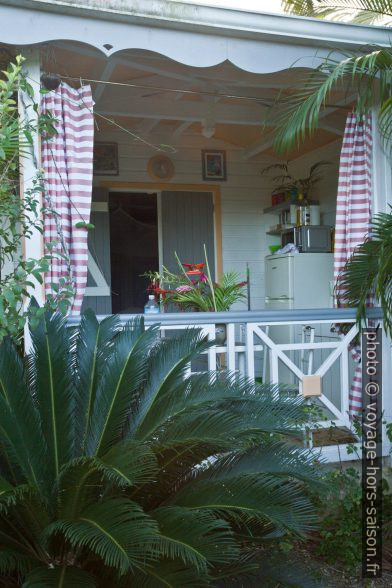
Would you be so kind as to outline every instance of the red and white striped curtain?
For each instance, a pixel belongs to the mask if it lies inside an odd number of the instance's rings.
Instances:
[[[371,214],[371,196],[372,184],[371,180],[372,148],[371,119],[357,120],[355,113],[350,113],[347,118],[340,159],[336,216],[334,262],[334,276],[337,298],[345,295],[339,283],[339,277],[347,261],[351,256],[358,245],[364,241],[370,230]],[[359,346],[353,346],[350,351],[353,358],[356,363],[355,373],[351,387],[349,401],[350,416],[353,416],[361,412],[361,367],[360,363],[361,355]]]
[[[75,292],[71,312],[76,315],[80,312],[87,281],[88,245],[88,228],[75,226],[81,222],[89,222],[91,208],[93,161],[94,124],[93,117],[93,102],[90,86],[85,86],[75,89],[62,82],[57,90],[52,91],[42,97],[41,107],[42,113],[50,113],[58,120],[55,124],[57,133],[48,141],[42,141],[42,164],[45,176],[45,205],[46,209],[44,221],[44,243],[58,242],[54,249],[65,256],[53,260],[50,271],[45,277],[45,294],[53,293],[52,284],[58,284],[61,278],[71,281]]]

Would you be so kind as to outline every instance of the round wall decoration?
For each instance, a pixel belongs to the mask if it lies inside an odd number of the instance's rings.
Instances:
[[[147,171],[151,178],[157,180],[170,180],[174,173],[174,167],[173,163],[169,157],[162,155],[156,155],[148,160]]]

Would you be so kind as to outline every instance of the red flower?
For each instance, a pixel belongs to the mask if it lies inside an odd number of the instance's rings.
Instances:
[[[198,269],[194,269],[196,270],[190,270],[185,273],[188,275],[202,275],[202,272]]]
[[[186,267],[194,269],[200,269],[206,265],[205,263],[196,263],[198,264],[190,263],[182,263],[183,266]]]

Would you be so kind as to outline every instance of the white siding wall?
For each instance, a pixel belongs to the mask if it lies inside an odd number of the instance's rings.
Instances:
[[[269,253],[267,245],[277,243],[279,238],[266,235],[269,226],[278,222],[277,215],[263,215],[263,209],[270,205],[271,183],[259,173],[261,169],[275,160],[270,158],[255,162],[246,162],[242,156],[243,150],[235,146],[229,146],[214,139],[208,140],[186,133],[174,142],[170,137],[154,135],[147,138],[156,144],[162,143],[175,146],[176,152],[166,154],[174,161],[175,173],[170,182],[182,184],[203,184],[202,177],[201,148],[225,149],[227,158],[227,181],[220,183],[222,202],[222,227],[223,267],[224,271],[237,271],[240,275],[241,279],[245,279],[246,263],[249,263],[251,275],[251,295],[252,309],[264,308],[264,257]],[[157,153],[154,149],[139,142],[133,142],[130,136],[121,132],[101,132],[96,134],[96,140],[100,141],[104,140],[118,142],[120,176],[113,177],[113,181],[145,182],[152,181],[147,172],[147,161]],[[320,184],[318,193],[314,195],[322,201],[322,209],[325,223],[333,223],[334,207],[336,192],[335,166],[326,173],[327,180]],[[312,162],[322,159],[336,159],[337,147],[336,143],[329,147],[298,159],[292,169],[298,169],[306,173]],[[95,176],[94,183],[98,185],[100,180],[110,180],[110,177]]]

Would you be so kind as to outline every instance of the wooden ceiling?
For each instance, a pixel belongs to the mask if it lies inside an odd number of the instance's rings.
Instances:
[[[138,50],[123,51],[107,59],[95,49],[81,43],[53,42],[42,47],[42,67],[45,71],[60,74],[70,83],[77,85],[80,78],[135,85],[131,87],[92,82],[96,112],[147,138],[153,135],[163,134],[174,140],[188,136],[209,136],[212,128],[213,137],[222,143],[242,149],[244,158],[250,160],[268,156],[277,157],[273,150],[273,122],[263,127],[262,120],[271,120],[271,107],[276,108],[276,100],[298,88],[309,71],[299,68],[264,75],[254,74],[239,69],[228,62],[209,68],[196,68],[180,64],[155,53]],[[320,119],[320,129],[301,149],[285,156],[291,159],[342,138],[348,106],[353,99],[344,89],[330,98],[332,105],[323,112]],[[98,127],[103,130],[110,128],[110,123],[101,119]]]

